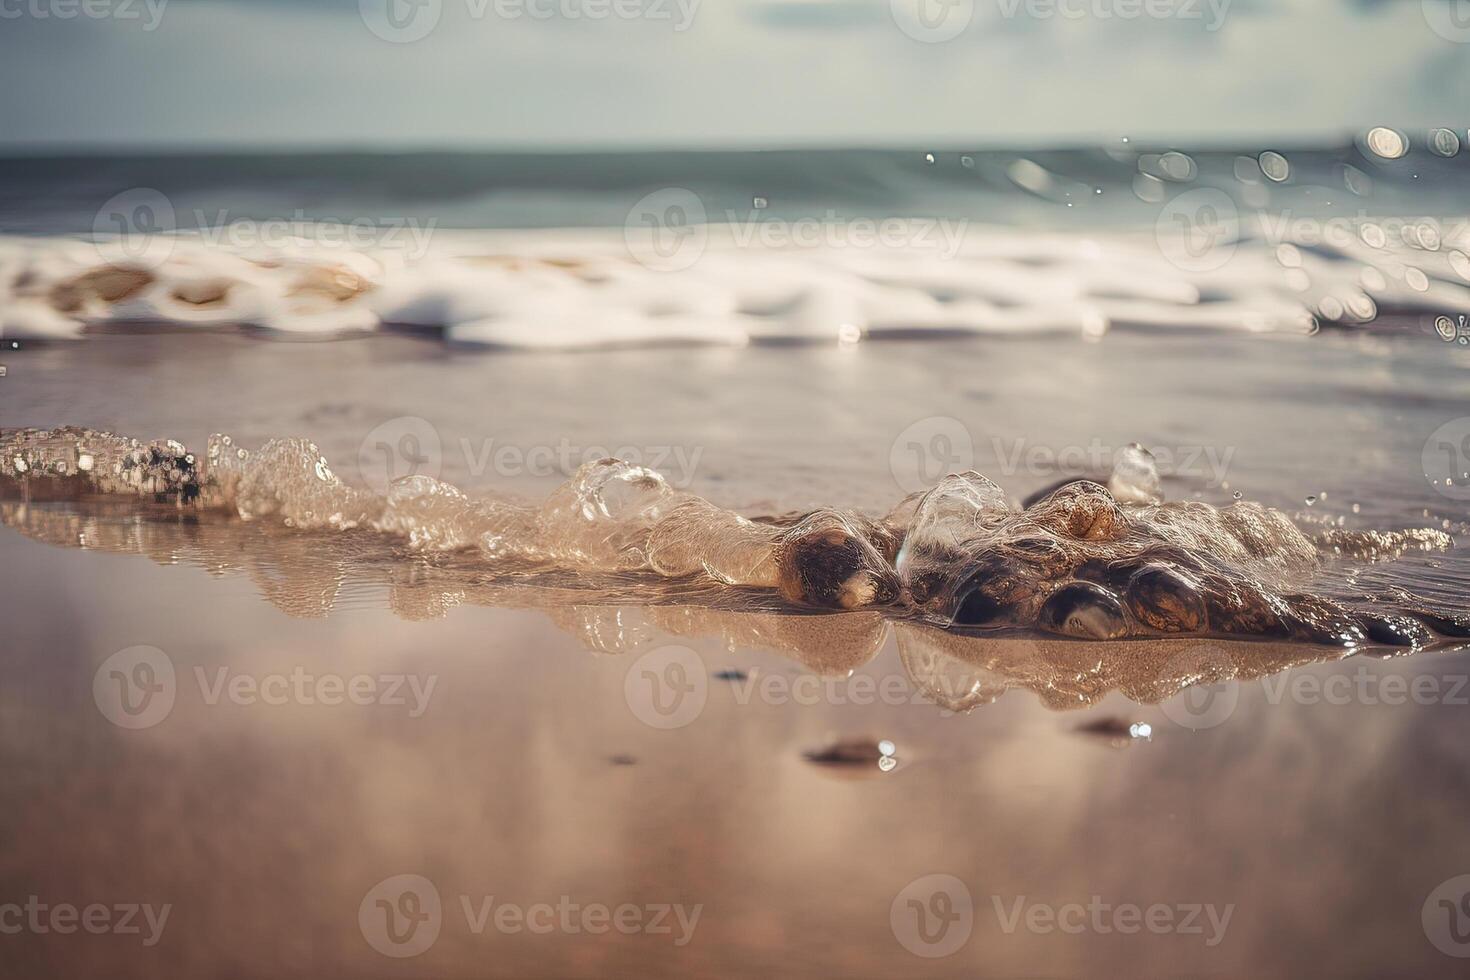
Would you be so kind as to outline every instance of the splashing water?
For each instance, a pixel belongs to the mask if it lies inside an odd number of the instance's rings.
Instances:
[[[1328,553],[1362,563],[1389,560],[1410,550],[1446,550],[1452,541],[1442,530],[1352,531],[1334,527],[1310,536],[1282,512],[1245,500],[1220,509],[1198,501],[1164,503],[1152,457],[1136,444],[1123,453],[1107,487],[1084,480],[1067,481],[1024,507],[1012,503],[995,483],[974,472],[949,475],[930,491],[909,495],[883,518],[829,509],[794,515],[749,518],[672,487],[655,471],[611,458],[588,463],[540,504],[469,495],[427,475],[400,478],[382,496],[343,484],[312,442],[277,438],[249,451],[227,436],[213,436],[202,459],[174,440],[151,444],[91,429],[17,430],[0,438],[0,484],[5,496],[32,501],[94,497],[187,507],[217,520],[273,523],[298,532],[354,532],[400,543],[409,554],[451,556],[489,574],[619,577],[622,586],[657,591],[668,584],[736,599],[768,594],[789,608],[875,609],[960,630],[1036,630],[1079,639],[1214,635],[1274,638],[1343,645],[1430,646],[1444,637],[1470,636],[1470,619],[1403,596],[1387,612],[1380,601],[1352,604],[1308,590]]]

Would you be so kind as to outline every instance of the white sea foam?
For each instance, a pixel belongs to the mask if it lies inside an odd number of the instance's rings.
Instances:
[[[1099,337],[1110,329],[1189,329],[1308,332],[1321,323],[1368,323],[1387,311],[1456,314],[1470,311],[1462,242],[1434,249],[1376,248],[1356,242],[1329,251],[1240,240],[1203,271],[1180,268],[1151,233],[1053,234],[968,225],[946,248],[853,244],[837,234],[816,235],[816,244],[776,246],[736,224],[699,227],[696,250],[675,268],[642,262],[622,231],[436,231],[423,248],[353,248],[314,240],[310,233],[271,245],[181,233],[140,240],[94,242],[77,238],[0,236],[0,330],[10,338],[73,338],[96,326],[161,324],[207,328],[247,324],[280,335],[330,337],[392,326],[441,330],[450,343],[518,348],[567,349],[678,343],[738,346],[756,342],[850,342],[878,336],[1055,333]]]

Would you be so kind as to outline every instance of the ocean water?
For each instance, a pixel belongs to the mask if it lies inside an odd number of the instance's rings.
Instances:
[[[726,976],[730,975],[1086,976],[1130,970],[1172,975],[1452,973],[1470,853],[1456,817],[1470,797],[1460,746],[1470,655],[1452,629],[1470,610],[1470,344],[1463,152],[1441,135],[1379,131],[1331,148],[843,151],[752,154],[199,156],[0,161],[0,604],[8,640],[0,666],[1,827],[9,839],[0,900],[167,904],[168,921],[134,934],[6,934],[2,973],[36,975]],[[1099,555],[1129,567],[1145,552],[1229,595],[1272,595],[1299,621],[1347,632],[1218,629],[1110,637],[1106,602],[1057,618],[1041,602],[1080,582],[1116,593],[1133,628],[1145,593],[1089,563]],[[840,612],[820,589],[791,598],[767,571],[799,514],[868,541],[902,594]],[[1043,540],[1065,542],[1059,578],[1017,577],[1004,629],[971,628],[953,608],[918,603],[914,557],[882,552],[885,520],[960,584]],[[667,908],[670,931],[508,928],[481,916],[486,903]],[[1131,532],[1104,538],[1096,494],[1049,512],[1044,492],[1073,476],[1105,484]],[[1366,625],[1408,610],[1445,627],[1387,642]],[[1173,927],[1130,931],[1115,911],[1166,906]],[[1220,524],[1230,514],[1264,514],[1251,548]],[[610,456],[633,478],[588,485]],[[968,472],[954,493],[921,498],[948,474]]]
[[[735,346],[764,342],[852,342],[888,336],[1053,333],[1098,336],[1112,329],[1302,332],[1363,325],[1445,332],[1454,342],[1470,305],[1470,234],[1458,195],[1465,157],[1453,130],[1421,136],[1381,128],[1336,148],[1190,152],[1122,143],[1092,149],[1035,151],[809,151],[681,154],[208,156],[0,161],[0,271],[6,284],[3,330],[11,337],[67,336],[91,326],[157,322],[203,327],[243,323],[284,335],[320,337],[393,328],[422,330],[457,344],[562,349],[678,343]]]

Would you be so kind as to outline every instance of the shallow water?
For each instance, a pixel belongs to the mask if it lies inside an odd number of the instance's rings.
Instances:
[[[599,590],[595,605],[566,578],[512,588],[474,573],[259,522],[221,528],[161,506],[6,501],[0,541],[7,646],[0,709],[8,785],[6,891],[72,901],[172,903],[162,941],[145,948],[137,936],[28,935],[9,945],[18,973],[145,975],[228,971],[280,975],[729,975],[1096,975],[1149,964],[1150,973],[1374,974],[1452,969],[1436,888],[1470,869],[1458,815],[1470,792],[1457,760],[1470,662],[1462,651],[1379,659],[1334,648],[1187,640],[1112,644],[958,637],[865,614],[796,616],[723,607],[719,596],[695,592],[645,606]],[[202,446],[210,431],[229,430],[245,445],[292,432],[312,437],[345,481],[371,487],[410,457],[470,491],[543,498],[586,456],[635,450],[673,482],[747,514],[836,505],[879,512],[941,468],[975,467],[1017,499],[1138,440],[1156,450],[1168,497],[1228,504],[1236,493],[1290,511],[1305,528],[1449,530],[1456,547],[1375,564],[1327,563],[1324,589],[1413,593],[1463,611],[1470,585],[1465,504],[1437,471],[1439,430],[1470,413],[1470,362],[1429,334],[1153,337],[860,344],[854,347],[474,355],[401,334],[286,348],[235,333],[108,335],[5,352],[0,425],[82,424]],[[500,902],[702,906],[689,943],[674,934],[473,929],[485,896]],[[358,912],[380,882],[405,873],[427,878],[442,902],[437,939],[415,959],[383,959]],[[1111,915],[1078,931],[1009,925],[1015,907],[1085,905],[1230,909],[1224,928],[1123,934]],[[140,728],[109,722],[111,670],[147,663],[174,671],[168,711],[148,701]],[[935,914],[971,903],[949,956],[933,960],[908,898]],[[322,704],[317,679],[379,678],[369,703]],[[313,686],[271,705],[251,685],[300,672]],[[404,678],[397,704],[380,679]]]

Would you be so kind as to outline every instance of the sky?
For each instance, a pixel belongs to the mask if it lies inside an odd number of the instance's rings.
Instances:
[[[77,146],[284,148],[617,148],[1077,144],[1131,137],[1224,142],[1254,138],[1308,142],[1380,124],[1463,129],[1470,120],[1470,0],[651,0],[0,0],[0,150]]]

